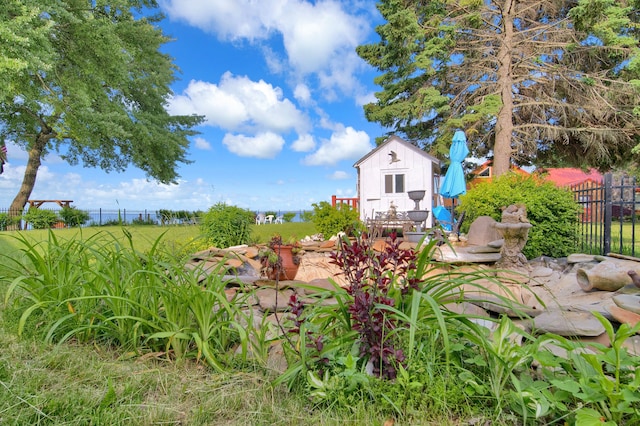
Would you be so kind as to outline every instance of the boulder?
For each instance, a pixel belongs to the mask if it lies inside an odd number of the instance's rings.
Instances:
[[[579,312],[563,311],[555,309],[545,311],[536,317],[534,321],[534,326],[538,331],[552,333],[567,337],[578,336],[589,336],[593,337],[598,336],[605,332],[605,328],[595,316],[588,312]]]
[[[503,238],[495,228],[494,224],[497,223],[491,216],[480,216],[471,223],[467,236],[467,244],[470,246],[474,245],[479,246],[485,246],[492,242]]]

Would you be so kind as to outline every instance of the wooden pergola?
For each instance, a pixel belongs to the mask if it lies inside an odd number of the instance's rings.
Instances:
[[[66,207],[70,207],[70,203],[74,202],[72,201],[74,200],[28,200],[29,206],[31,208],[38,208],[43,204],[49,202],[55,203],[59,205],[59,206],[63,208]]]

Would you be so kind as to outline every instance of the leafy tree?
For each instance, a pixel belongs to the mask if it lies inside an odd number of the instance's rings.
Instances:
[[[54,21],[40,18],[41,11],[36,1],[28,0],[6,0],[0,10],[0,38],[2,45],[0,52],[0,97],[11,99],[16,93],[17,82],[38,70],[49,71],[52,58],[47,36]]]
[[[640,0],[446,0],[427,1],[379,0],[378,8],[386,22],[378,27],[379,42],[357,47],[358,55],[383,73],[374,80],[383,88],[376,95],[377,101],[364,106],[367,118],[420,143],[437,155],[446,154],[455,128],[466,128],[473,155],[481,157],[493,154],[495,174],[499,175],[508,172],[511,160],[519,164],[593,166],[603,169],[630,161],[633,146],[640,140],[640,43]]]
[[[2,89],[11,89],[11,95],[0,96],[0,137],[12,140],[27,150],[29,157],[21,187],[10,207],[10,212],[21,212],[33,189],[42,159],[51,152],[58,152],[71,166],[80,163],[88,167],[99,167],[106,171],[123,171],[130,163],[146,172],[148,176],[164,183],[175,181],[177,163],[187,163],[188,136],[196,133],[191,129],[202,121],[200,116],[172,116],[165,109],[176,70],[171,58],[159,50],[168,39],[155,24],[161,17],[140,17],[144,8],[154,8],[158,6],[154,0],[120,0],[98,1],[64,0],[52,2],[9,0],[9,10],[0,11],[0,35],[19,42],[18,46],[2,54],[0,64],[8,64],[0,68]],[[36,37],[32,44],[29,38],[33,33]]]

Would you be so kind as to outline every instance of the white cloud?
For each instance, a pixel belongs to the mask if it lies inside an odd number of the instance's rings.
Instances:
[[[369,92],[364,94],[355,97],[357,98],[355,100],[357,106],[363,106],[367,104],[373,103],[377,103],[378,99],[375,97],[375,93],[373,92]]]
[[[256,2],[249,0],[220,0],[216,1],[206,0],[161,0],[161,5],[167,12],[170,18],[182,21],[211,33],[217,34],[220,38],[233,40],[245,38],[251,40],[264,37],[268,29],[263,22],[262,6],[269,2],[264,1]]]
[[[195,147],[202,150],[211,150],[211,145],[206,139],[199,137],[195,137],[197,138],[194,138]]]
[[[170,103],[170,112],[174,114],[197,114],[205,116],[205,124],[231,131],[260,132],[264,131],[283,132],[294,130],[300,133],[307,131],[309,127],[308,118],[289,100],[284,98],[282,90],[269,84],[262,80],[255,82],[244,76],[235,76],[227,71],[222,77],[218,85],[201,81],[191,81],[182,94],[174,96]]]
[[[252,157],[268,159],[274,158],[282,149],[285,142],[282,137],[274,133],[268,132],[252,136],[228,134],[225,135],[222,142],[227,147],[229,151],[243,157]]]
[[[333,95],[332,87],[337,87],[347,93],[360,86],[352,75],[365,64],[355,53],[355,47],[364,42],[371,29],[369,23],[374,12],[368,4],[350,3],[329,0],[312,2],[303,0],[164,0],[161,4],[170,18],[182,21],[216,35],[223,40],[258,42],[267,40],[277,33],[281,38],[291,72],[300,76],[318,74],[325,94]],[[270,70],[281,70],[281,60],[270,49],[263,50]]]
[[[356,131],[351,126],[344,129],[333,133],[330,139],[322,141],[320,148],[314,153],[306,157],[303,161],[305,165],[333,165],[342,160],[356,160],[360,158],[370,151],[373,147],[370,143],[370,139],[366,132],[362,131]]]
[[[341,180],[348,179],[351,177],[347,172],[343,171],[336,171],[331,175],[329,177],[330,179],[335,180]]]
[[[299,152],[308,152],[314,149],[316,145],[315,141],[312,135],[306,134],[301,136],[295,141],[294,141],[291,147],[294,151]]]
[[[294,89],[294,96],[302,105],[311,103],[311,92],[309,88],[306,84],[298,83]]]

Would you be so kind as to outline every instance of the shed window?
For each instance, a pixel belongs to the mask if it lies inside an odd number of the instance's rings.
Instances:
[[[397,175],[385,175],[385,193],[389,194],[392,193],[400,193],[404,192],[404,174],[399,174]]]

